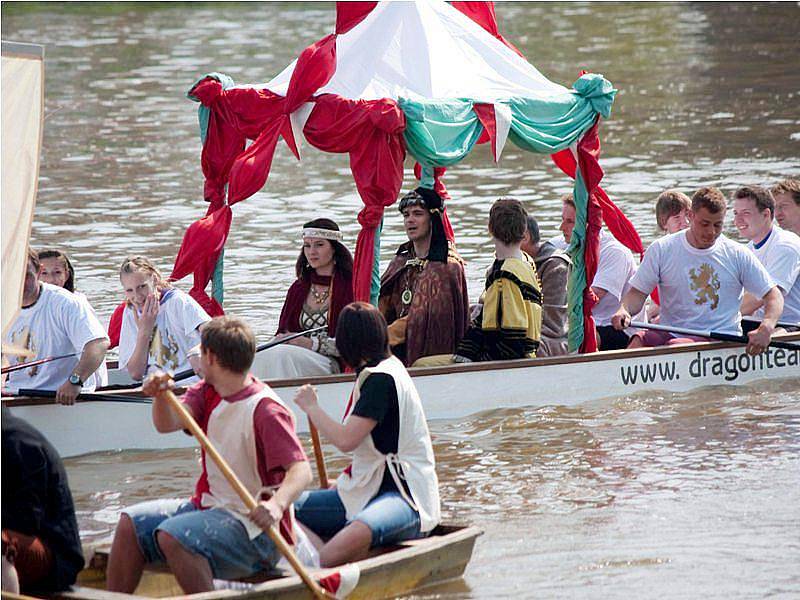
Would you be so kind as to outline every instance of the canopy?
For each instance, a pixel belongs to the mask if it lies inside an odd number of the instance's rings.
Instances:
[[[364,207],[357,217],[362,227],[355,249],[354,298],[375,301],[378,293],[379,234],[384,208],[397,200],[402,183],[404,159],[407,151],[422,165],[417,171],[422,183],[447,197],[442,178],[445,169],[463,159],[477,143],[490,142],[497,161],[507,140],[526,150],[553,155],[558,165],[575,179],[575,199],[579,211],[571,250],[577,264],[571,286],[570,346],[588,351],[596,348],[594,335],[583,337],[583,329],[592,326],[590,311],[595,298],[585,283],[593,278],[597,263],[599,227],[604,216],[612,232],[639,252],[642,246],[631,224],[597,186],[600,180],[598,126],[599,116],[608,117],[616,90],[599,74],[582,74],[571,89],[549,81],[498,33],[493,3],[422,0],[415,2],[337,2],[336,31],[313,44],[271,81],[255,85],[235,85],[229,77],[215,72],[202,77],[189,89],[188,97],[202,104],[199,111],[207,215],[187,230],[172,275],[175,280],[194,273],[192,295],[213,313],[221,312],[221,257],[232,219],[231,206],[255,193],[265,185],[278,139],[282,138],[299,159],[299,142],[304,140],[321,151],[349,153],[351,170]],[[214,276],[213,299],[204,290]],[[452,239],[453,233],[445,212],[445,228]]]
[[[6,42],[2,41],[2,229],[2,337],[16,317],[21,305],[25,273],[27,265],[27,250],[37,192],[40,149],[43,129],[44,95],[44,48],[38,45]]]

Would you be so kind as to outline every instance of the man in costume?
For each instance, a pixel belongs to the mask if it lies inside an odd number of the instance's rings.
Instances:
[[[564,355],[568,353],[568,343],[567,286],[571,263],[569,256],[550,242],[541,240],[538,223],[532,215],[527,215],[527,231],[521,247],[522,251],[533,258],[541,285],[542,299],[542,328],[540,345],[536,355],[540,357]]]
[[[469,303],[463,261],[448,243],[442,221],[443,200],[433,190],[420,187],[401,198],[399,207],[409,241],[401,245],[381,279],[379,308],[389,325],[389,340],[393,353],[408,366],[412,366],[421,357],[446,354],[452,355],[467,328],[469,320]]]

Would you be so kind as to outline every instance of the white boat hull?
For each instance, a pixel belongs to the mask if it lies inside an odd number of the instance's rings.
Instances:
[[[423,402],[428,420],[458,419],[488,410],[553,405],[570,406],[593,400],[621,397],[642,392],[684,392],[705,386],[740,385],[759,380],[796,379],[800,390],[800,350],[770,349],[768,353],[755,357],[747,356],[743,346],[718,343],[700,343],[677,347],[609,352],[577,356],[449,366],[411,370],[412,375]],[[81,402],[71,407],[59,406],[47,401],[25,406],[13,400],[11,410],[41,430],[65,458],[91,452],[123,449],[160,449],[195,446],[194,440],[182,432],[165,435],[155,433],[150,416],[150,406],[144,403]],[[342,417],[352,387],[353,375],[334,375],[316,379],[278,380],[269,383],[296,413],[298,432],[308,432],[307,419],[292,401],[297,389],[306,382],[316,386],[321,406],[335,419]],[[800,340],[799,333],[781,339]]]

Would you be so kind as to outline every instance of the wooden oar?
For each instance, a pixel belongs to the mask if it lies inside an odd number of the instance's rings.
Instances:
[[[241,482],[224,459],[219,453],[185,407],[170,390],[164,390],[158,393],[160,398],[167,401],[173,410],[183,422],[187,429],[192,433],[206,453],[212,459],[249,510],[255,509],[257,502]],[[273,525],[266,532],[281,553],[288,561],[316,598],[324,599],[333,597],[320,587],[318,583],[313,580],[303,564],[299,561],[291,548]],[[169,375],[162,375],[158,381],[164,382],[169,380]]]
[[[649,323],[637,322],[631,322],[629,327],[648,329],[697,337],[702,337],[721,341],[736,342],[734,343],[748,344],[749,340],[748,336],[712,331],[697,330]],[[795,344],[788,342],[777,341],[773,340],[769,345],[778,348],[793,350],[800,350],[800,344]]]
[[[143,397],[137,397],[113,394],[106,394],[90,393],[78,393],[77,399],[86,401],[114,402],[151,404],[153,400]],[[15,395],[8,396],[4,396],[4,398],[26,397],[31,398],[56,398],[57,392],[53,390],[25,389],[19,389]]]
[[[327,328],[327,325],[325,325],[303,331],[294,333],[278,339],[273,339],[255,348],[257,353],[279,345],[283,343],[299,337],[317,332]],[[187,369],[177,373],[173,376],[173,380],[176,382],[195,376],[194,369]]]
[[[322,449],[318,430],[311,420],[310,417],[308,420],[317,469],[320,481],[320,485],[321,489],[328,489],[329,485],[324,455]]]
[[[76,356],[78,352],[59,356],[52,356],[32,361],[2,367],[1,372],[3,374],[13,372],[19,370],[62,359]]]

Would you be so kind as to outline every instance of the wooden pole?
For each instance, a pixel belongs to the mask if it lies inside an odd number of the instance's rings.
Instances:
[[[249,510],[251,510],[257,506],[257,502],[209,440],[187,409],[175,396],[170,390],[164,390],[159,393],[160,398],[169,402],[171,407],[198,441],[208,456],[212,459]],[[332,598],[310,575],[304,566],[297,558],[293,551],[273,525],[266,532],[281,553],[288,561],[316,598],[323,599]],[[163,379],[168,379],[169,375],[164,375]]]
[[[329,485],[324,455],[322,449],[318,430],[309,417],[308,421],[318,474],[320,481],[320,485],[321,489],[328,489]]]

